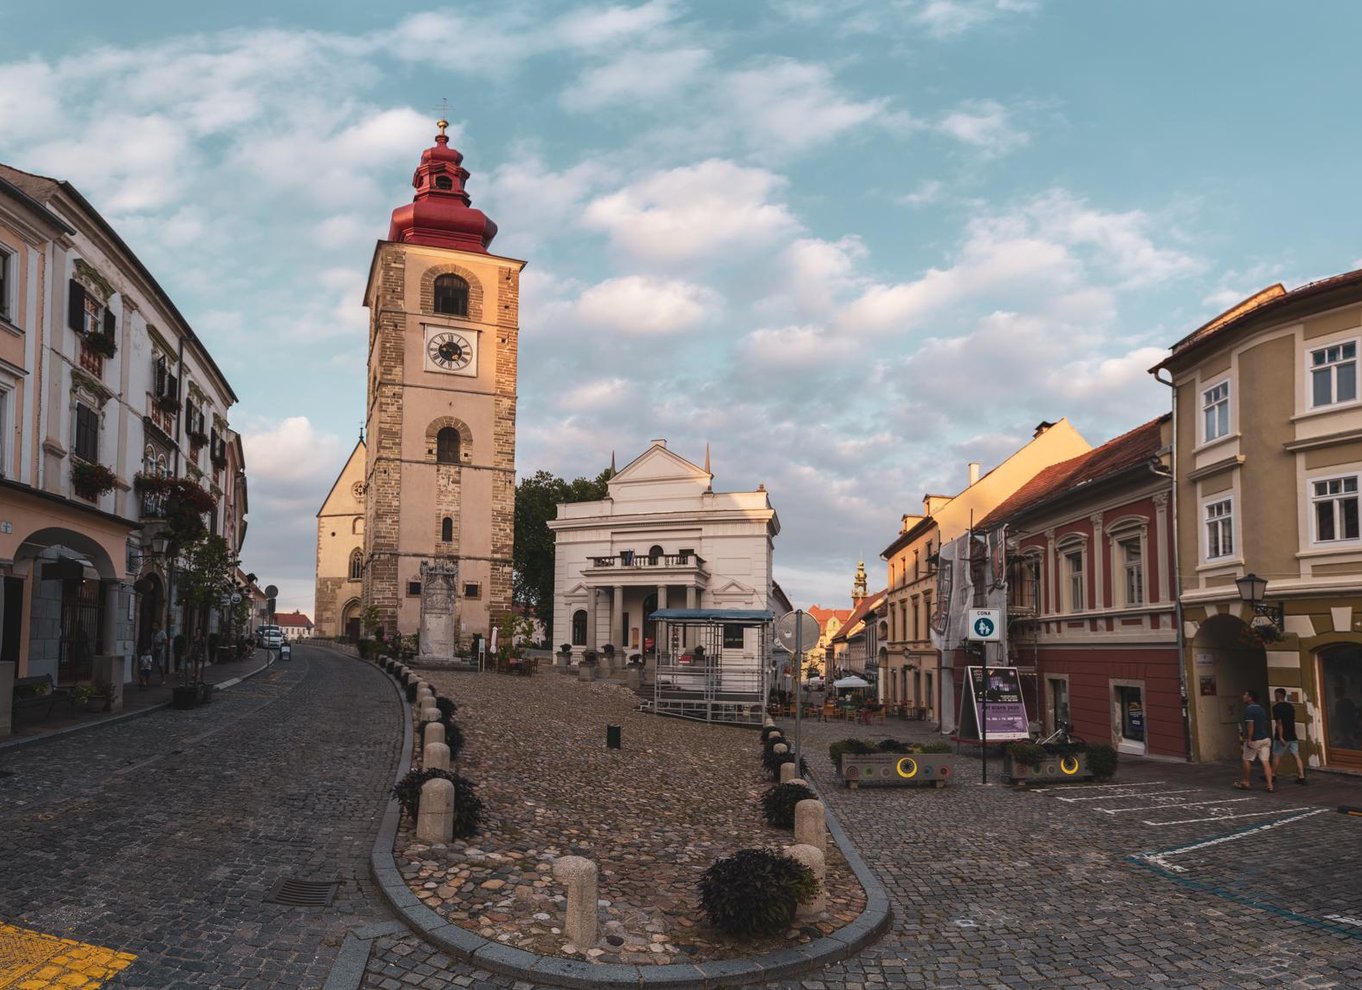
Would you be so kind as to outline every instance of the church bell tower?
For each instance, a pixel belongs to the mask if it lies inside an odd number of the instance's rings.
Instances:
[[[387,238],[376,245],[364,300],[370,314],[367,377],[363,602],[376,607],[387,632],[416,633],[421,619],[422,564],[452,560],[457,566],[455,630],[465,645],[475,633],[485,637],[511,606],[519,275],[525,263],[489,253],[498,228],[483,212],[472,207],[465,185],[469,174],[445,133],[448,122],[441,119],[434,145],[424,151],[413,177],[414,199],[394,210]]]

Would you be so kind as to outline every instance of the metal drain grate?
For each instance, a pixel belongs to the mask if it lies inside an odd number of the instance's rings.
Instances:
[[[335,894],[339,881],[315,881],[292,878],[284,878],[278,881],[264,900],[268,903],[275,903],[290,906],[315,907],[324,907],[330,905]]]

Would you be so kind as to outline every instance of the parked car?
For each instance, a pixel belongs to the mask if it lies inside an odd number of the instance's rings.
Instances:
[[[277,626],[260,626],[257,631],[258,641],[263,648],[270,649],[279,648],[284,642],[284,637],[281,629]]]
[[[291,661],[291,644],[286,641],[279,646],[279,659],[282,661]]]

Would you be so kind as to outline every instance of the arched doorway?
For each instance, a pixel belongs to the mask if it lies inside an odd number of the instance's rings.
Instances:
[[[94,672],[94,657],[107,651],[117,637],[117,614],[109,609],[108,597],[116,588],[116,573],[109,551],[93,536],[57,526],[34,531],[20,543],[15,561],[31,582],[28,640],[28,674],[50,673],[57,684],[68,685],[92,679]]]
[[[340,632],[345,638],[355,641],[361,639],[360,602],[357,597],[347,602],[343,607],[341,614]]]
[[[164,583],[158,573],[149,572],[138,579],[133,588],[139,596],[138,604],[135,648],[138,655],[151,651],[156,623],[165,624],[165,598]]]
[[[1322,708],[1328,765],[1362,771],[1362,645],[1355,643],[1341,643],[1326,647],[1317,653],[1323,698]]]
[[[1235,615],[1221,614],[1211,617],[1201,624],[1192,642],[1193,678],[1188,687],[1195,704],[1197,732],[1196,746],[1198,758],[1203,761],[1229,761],[1238,759],[1241,752],[1239,731],[1243,708],[1242,695],[1245,690],[1256,690],[1263,699],[1267,699],[1268,681],[1266,654],[1263,645],[1251,628]]]

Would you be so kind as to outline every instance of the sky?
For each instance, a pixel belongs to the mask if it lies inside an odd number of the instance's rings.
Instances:
[[[316,511],[355,442],[363,414],[367,267],[448,99],[451,141],[464,153],[473,203],[500,225],[493,252],[529,261],[522,280],[517,472],[581,477],[632,460],[655,438],[699,464],[709,444],[716,490],[767,489],[780,518],[775,577],[797,605],[847,606],[857,559],[884,585],[882,551],[926,493],[958,492],[972,460],[990,469],[1028,440],[1037,422],[1067,417],[1094,446],[1168,410],[1169,393],[1147,373],[1172,343],[1249,293],[1278,281],[1289,287],[1362,266],[1362,217],[1355,175],[1362,142],[1353,102],[1362,85],[1362,6],[1351,2],[987,0],[800,0],[462,3],[240,2],[225,4],[67,0],[59,17],[39,3],[0,7],[0,162],[71,181],[122,234],[195,327],[241,399],[229,418],[244,437],[251,500],[244,565],[281,588],[280,608],[312,612]]]

